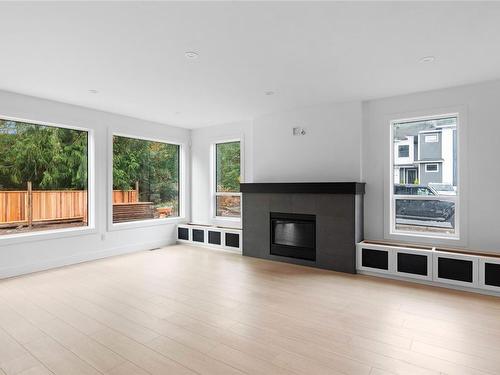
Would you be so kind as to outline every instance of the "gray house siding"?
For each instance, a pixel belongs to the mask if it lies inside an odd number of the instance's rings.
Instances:
[[[414,160],[418,160],[418,136],[415,136],[414,138],[413,159]]]
[[[419,135],[420,155],[419,160],[440,160],[442,157],[441,151],[442,147],[441,145],[442,139],[442,134],[439,132],[433,132],[431,133],[423,133]],[[438,142],[428,143],[425,142],[425,137],[431,135],[438,135]]]
[[[442,181],[442,163],[430,163],[433,164],[438,164],[439,171],[437,172],[426,172],[425,167],[426,163],[422,163],[420,169],[420,184],[425,186],[429,183],[441,183]]]

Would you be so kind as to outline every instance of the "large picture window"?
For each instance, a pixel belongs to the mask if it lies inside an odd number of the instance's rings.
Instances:
[[[179,217],[180,207],[179,190],[180,158],[180,145],[115,135],[113,141],[113,223],[127,222],[174,217]]]
[[[88,226],[88,131],[2,119],[0,119],[0,236],[38,231],[36,232],[75,227]]]
[[[458,238],[458,204],[459,188],[458,183],[457,116],[447,116],[420,120],[396,121],[391,123],[392,144],[391,163],[391,233],[396,233],[442,237]],[[412,152],[402,155],[400,151],[402,146],[411,145]]]
[[[241,168],[241,154],[239,141],[228,142],[215,144],[215,217],[238,218],[241,216],[241,195],[240,190]]]

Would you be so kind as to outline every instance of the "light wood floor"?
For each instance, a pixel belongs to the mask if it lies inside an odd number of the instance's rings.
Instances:
[[[50,374],[67,375],[90,374],[127,375],[156,374],[160,375],[183,374],[371,374],[500,374],[500,299],[496,298],[361,276],[354,276],[244,257],[234,254],[179,245],[159,250],[106,259],[7,280],[0,281],[0,374]]]

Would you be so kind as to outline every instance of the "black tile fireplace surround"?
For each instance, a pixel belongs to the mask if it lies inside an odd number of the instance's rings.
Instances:
[[[363,199],[365,184],[356,182],[325,183],[251,183],[241,184],[243,211],[243,255],[351,273],[356,273],[355,244],[363,239]]]

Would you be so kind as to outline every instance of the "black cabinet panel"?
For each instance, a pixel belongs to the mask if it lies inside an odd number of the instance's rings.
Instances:
[[[445,257],[438,257],[438,277],[440,278],[473,283],[473,262],[469,260],[447,258]]]
[[[192,231],[193,237],[193,241],[198,242],[204,242],[204,231],[199,229],[193,229]]]
[[[178,239],[183,240],[189,240],[189,230],[190,229],[186,228],[179,227],[178,230]]]
[[[490,263],[485,263],[485,284],[487,285],[500,287],[500,264]]]
[[[215,231],[208,231],[208,243],[213,244],[220,245],[221,243],[221,232]]]
[[[397,255],[397,271],[406,273],[411,274],[427,276],[428,274],[428,269],[427,264],[428,260],[426,255],[422,255],[406,253],[399,252]]]
[[[362,248],[362,266],[365,267],[388,270],[388,252],[381,250],[366,249]]]
[[[233,233],[226,233],[225,236],[225,245],[229,247],[232,247],[239,248],[239,234]]]

